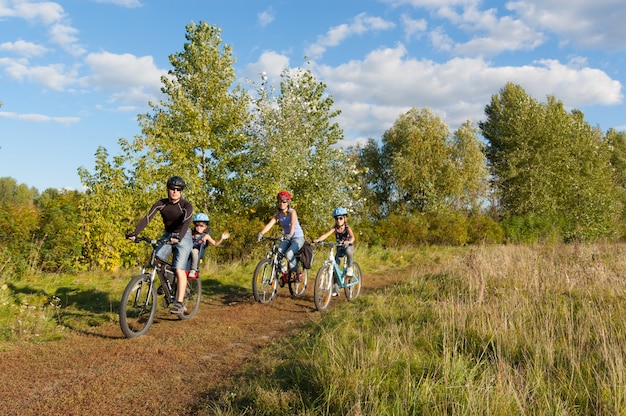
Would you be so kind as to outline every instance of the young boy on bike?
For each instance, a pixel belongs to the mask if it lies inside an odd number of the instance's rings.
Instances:
[[[220,238],[217,242],[210,236],[210,232],[208,228],[209,218],[205,213],[199,213],[193,216],[194,227],[192,233],[193,247],[191,253],[191,266],[188,278],[192,279],[197,277],[200,257],[200,251],[210,243],[213,246],[218,246],[231,235],[227,232],[223,232]]]
[[[169,239],[170,244],[161,244],[157,249],[156,256],[165,262],[173,252],[172,266],[175,270],[178,282],[177,291],[177,299],[170,311],[173,315],[184,313],[184,307],[183,302],[187,284],[187,280],[185,272],[192,247],[191,232],[188,232],[193,212],[193,206],[187,201],[182,198],[182,193],[186,185],[183,179],[178,176],[171,176],[166,183],[168,197],[155,202],[146,215],[140,220],[132,234],[128,235],[129,240],[134,241],[136,236],[141,232],[158,213],[161,215],[164,227],[163,239]]]
[[[339,265],[342,257],[346,256],[346,264],[347,268],[346,275],[347,282],[350,282],[351,278],[353,275],[353,266],[354,246],[355,238],[354,233],[351,227],[347,225],[347,217],[348,213],[346,208],[340,207],[333,210],[333,216],[335,220],[334,226],[327,232],[313,241],[313,244],[324,240],[334,233],[338,244],[335,258],[335,262]]]
[[[290,193],[286,191],[280,191],[277,196],[277,211],[263,229],[258,233],[257,240],[261,241],[263,234],[270,230],[277,221],[283,229],[283,240],[280,244],[279,250],[287,259],[289,266],[289,270],[282,270],[283,274],[280,284],[282,288],[287,281],[292,271],[297,273],[297,279],[302,279],[301,273],[298,273],[298,262],[295,255],[304,244],[305,240],[304,232],[300,226],[296,210],[290,207],[291,197]]]

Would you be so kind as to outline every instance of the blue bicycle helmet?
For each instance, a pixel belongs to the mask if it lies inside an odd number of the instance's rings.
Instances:
[[[340,207],[339,208],[335,208],[333,211],[333,217],[342,216],[347,216],[348,214],[348,212],[346,208]]]
[[[194,215],[193,220],[194,223],[199,222],[204,222],[208,224],[209,220],[209,217],[204,213],[198,213]]]

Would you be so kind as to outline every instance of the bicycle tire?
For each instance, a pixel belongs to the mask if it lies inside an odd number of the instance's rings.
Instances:
[[[145,334],[153,323],[157,309],[157,293],[150,281],[150,274],[143,274],[133,277],[127,285],[122,295],[119,313],[121,330],[127,338],[137,337]]]
[[[357,262],[353,262],[353,279],[355,278],[357,279],[355,284],[350,283],[345,285],[344,290],[347,300],[350,301],[358,297],[361,291],[362,285],[362,275],[360,267]]]
[[[183,303],[185,307],[185,312],[177,315],[181,320],[186,320],[194,317],[197,313],[199,309],[201,301],[202,290],[202,286],[200,277],[199,276],[193,280],[189,280],[187,281],[185,297],[184,298]]]
[[[324,264],[319,270],[316,276],[314,291],[314,300],[317,311],[322,311],[326,309],[330,303],[332,295],[334,279],[332,266],[328,264]]]
[[[253,274],[252,287],[254,298],[257,302],[264,304],[272,301],[276,297],[278,286],[278,282],[275,276],[275,270],[270,259],[263,259],[257,265]]]
[[[290,294],[294,297],[298,298],[304,296],[306,290],[308,285],[308,270],[303,268],[302,273],[303,277],[301,281],[297,282],[290,278],[288,285],[289,287]]]

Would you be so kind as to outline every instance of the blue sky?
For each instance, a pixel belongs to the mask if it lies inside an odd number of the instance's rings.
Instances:
[[[555,95],[569,109],[581,109],[590,125],[626,131],[626,106],[623,99],[626,80],[626,8],[622,0],[521,0],[517,1],[439,0],[84,0],[54,1],[0,0],[0,129],[0,177],[9,176],[41,191],[50,187],[82,189],[77,170],[81,166],[93,172],[94,154],[100,145],[108,149],[110,155],[119,154],[118,138],[138,135],[137,115],[148,111],[147,102],[159,100],[160,78],[170,68],[168,56],[183,49],[186,24],[203,21],[222,29],[222,41],[232,46],[238,82],[247,86],[246,80],[259,81],[264,70],[274,84],[284,68],[303,67],[307,56],[314,74],[325,83],[342,114],[338,121],[344,130],[347,146],[370,138],[379,139],[400,115],[412,107],[427,107],[443,118],[453,132],[465,120],[484,120],[484,106],[508,81],[519,83],[532,97],[545,102],[547,95]]]

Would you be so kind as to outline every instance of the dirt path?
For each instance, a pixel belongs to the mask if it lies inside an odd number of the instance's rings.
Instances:
[[[166,313],[160,314],[146,335],[135,339],[124,339],[118,325],[99,326],[86,333],[71,333],[59,342],[20,345],[6,352],[0,352],[0,415],[120,415],[124,414],[177,415],[192,414],[195,406],[223,391],[235,371],[261,348],[269,344],[272,339],[286,335],[300,324],[321,319],[322,315],[315,310],[312,297],[313,288],[310,284],[304,298],[290,299],[287,287],[280,289],[276,301],[266,305],[257,304],[249,294],[242,297],[226,296],[205,296],[198,315],[191,320],[181,321]],[[363,294],[391,283],[396,279],[365,274]],[[329,308],[345,300],[343,295],[334,299]],[[167,401],[159,400],[167,396]]]

